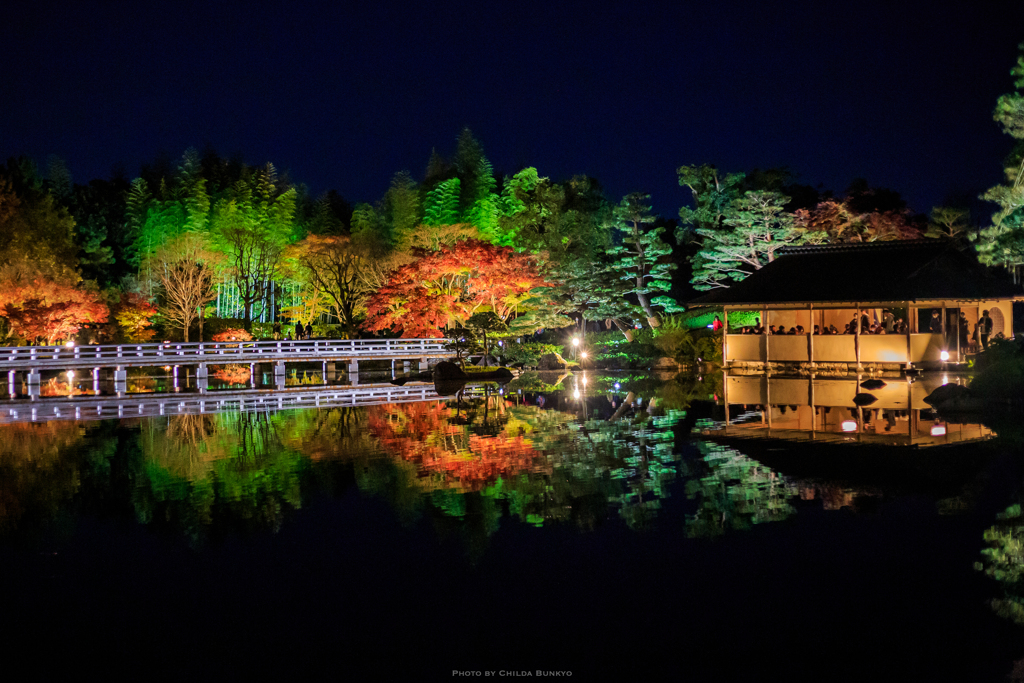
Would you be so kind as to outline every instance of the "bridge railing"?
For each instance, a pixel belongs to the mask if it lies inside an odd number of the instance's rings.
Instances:
[[[326,339],[320,340],[179,343],[175,342],[140,344],[0,347],[0,369],[97,366],[151,364],[240,363],[307,358],[314,359],[375,358],[379,359],[445,355],[445,339],[364,339],[358,340]]]

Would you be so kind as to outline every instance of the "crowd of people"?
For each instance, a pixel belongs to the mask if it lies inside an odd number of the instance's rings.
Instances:
[[[860,317],[860,334],[906,334],[908,330],[908,324],[905,320],[895,317],[891,311],[885,310],[881,320],[872,321],[867,311],[863,311]],[[759,318],[755,318],[755,325],[740,328],[740,334],[797,335],[807,334],[805,327],[801,325],[795,325],[788,328],[784,325],[769,325],[767,329],[762,326]],[[827,335],[856,334],[857,330],[858,320],[855,315],[841,330],[834,325],[814,325],[811,333],[815,335]]]
[[[855,315],[841,330],[834,325],[813,325],[812,335],[823,335],[856,334],[859,323],[861,334],[907,334],[909,330],[908,322],[904,319],[896,317],[892,311],[885,309],[880,320],[873,320],[868,310],[862,310],[859,318]],[[971,352],[986,349],[992,332],[993,323],[988,310],[983,311],[982,315],[974,326],[973,334],[970,333],[970,325],[962,309],[958,315],[958,323],[955,329],[948,330],[946,336],[953,343],[959,342],[960,348]],[[769,325],[766,329],[762,326],[760,318],[755,318],[755,325],[740,328],[739,334],[767,335],[802,335],[807,333],[803,326]],[[942,314],[937,308],[932,314],[928,330],[933,334],[943,334]],[[723,326],[717,315],[711,328],[717,331]]]
[[[311,339],[313,332],[313,328],[312,324],[304,326],[300,321],[294,325],[294,338],[291,333],[285,335],[284,339],[289,341],[296,340]],[[274,323],[273,328],[273,338],[276,340],[282,340],[282,325],[279,321]]]

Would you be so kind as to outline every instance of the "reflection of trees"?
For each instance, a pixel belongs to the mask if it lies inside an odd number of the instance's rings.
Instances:
[[[429,492],[430,505],[447,517],[462,519],[476,525],[476,534],[492,534],[503,513],[537,526],[552,520],[571,520],[587,529],[604,520],[611,505],[633,527],[647,525],[668,493],[666,486],[675,476],[672,428],[682,413],[655,418],[642,413],[634,420],[576,422],[571,415],[530,406],[475,407],[464,414],[441,402],[383,406],[371,409],[370,428],[387,453],[398,456],[405,465],[415,465],[415,476],[397,477]],[[483,415],[491,415],[492,422],[482,425]]]
[[[227,384],[247,384],[251,378],[251,371],[248,366],[236,364],[229,364],[220,366],[212,366],[214,377]]]
[[[418,466],[421,486],[429,490],[455,488],[465,490],[480,490],[486,484],[499,478],[532,469],[536,452],[524,437],[504,434],[499,439],[472,433],[473,426],[487,425],[486,417],[468,417],[461,419],[446,403],[390,404],[370,408],[369,427],[372,434],[379,440],[386,451]],[[491,410],[485,404],[481,410],[485,416]]]
[[[80,455],[78,448],[84,441],[85,430],[78,422],[51,421],[40,423],[15,423],[0,428],[0,533],[16,529],[23,517],[39,520],[51,519],[66,502],[78,491],[80,484]]]
[[[299,479],[301,459],[298,453],[284,445],[280,436],[282,423],[298,413],[289,411],[275,414],[251,412],[172,416],[166,422],[151,420],[144,423],[140,440],[144,458],[143,481],[136,487],[134,500],[138,516],[145,522],[161,520],[183,528],[194,541],[201,539],[215,522],[226,525],[279,528],[284,510],[301,506]]]
[[[69,507],[83,505],[78,492],[98,487],[109,488],[113,474],[111,464],[119,442],[111,424],[51,421],[43,423],[17,423],[0,427],[0,534],[15,533],[20,537],[33,536],[44,531],[64,533],[70,530],[66,515]],[[107,496],[99,505],[111,504],[113,496]]]
[[[1016,504],[1008,508],[997,516],[997,523],[984,532],[984,539],[990,546],[982,550],[983,561],[975,563],[975,568],[982,571],[1002,584],[1004,591],[1004,597],[992,600],[991,604],[996,613],[1019,624],[1024,624],[1024,515],[1020,505]]]
[[[686,487],[687,496],[697,499],[698,511],[687,519],[688,535],[700,537],[718,536],[728,531],[746,529],[755,524],[781,520],[796,512],[789,501],[798,494],[797,486],[769,468],[726,446],[706,441],[696,441],[696,445],[703,458],[689,464],[690,471]]]

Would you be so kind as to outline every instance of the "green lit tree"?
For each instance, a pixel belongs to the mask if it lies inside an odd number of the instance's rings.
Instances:
[[[268,165],[235,184],[230,193],[219,202],[214,210],[213,223],[220,246],[227,256],[229,276],[235,284],[242,307],[243,325],[247,331],[251,330],[253,320],[259,317],[268,303],[270,284],[276,282],[284,251],[293,236],[296,193],[294,188],[279,188],[273,164]]]
[[[450,225],[460,223],[460,214],[459,207],[461,182],[457,177],[440,182],[436,187],[429,191],[424,202],[424,223],[431,226]]]
[[[659,307],[671,312],[679,308],[669,296],[656,296],[652,298],[652,294],[668,291],[671,287],[671,272],[676,266],[664,257],[671,255],[671,248],[661,240],[660,236],[664,229],[650,227],[655,220],[650,213],[649,194],[633,193],[625,197],[614,212],[613,225],[622,235],[622,245],[611,248],[608,252],[617,259],[611,266],[611,271],[632,284],[632,290],[651,327],[659,327],[660,321],[653,307]]]
[[[677,170],[679,185],[689,189],[693,202],[693,207],[685,206],[679,210],[680,224],[677,230],[676,239],[679,244],[697,240],[697,231],[701,229],[706,230],[722,229],[724,219],[733,201],[741,196],[745,174],[741,173],[727,174],[722,177],[713,165],[703,164],[699,166],[689,165],[680,166]]]
[[[465,327],[479,334],[482,339],[484,355],[484,366],[489,365],[489,345],[488,334],[490,333],[492,340],[496,337],[508,331],[508,325],[496,314],[492,311],[477,312],[471,316],[466,320]]]
[[[722,229],[697,228],[697,233],[702,239],[702,247],[695,262],[692,281],[696,289],[705,290],[729,286],[728,281],[739,281],[773,261],[778,250],[788,245],[802,243],[804,234],[795,228],[793,216],[783,209],[789,198],[775,192],[749,191],[731,204],[725,215]]]
[[[1015,90],[998,98],[993,117],[1007,134],[1016,141],[1015,148],[1004,164],[1006,182],[989,189],[980,198],[997,204],[999,208],[993,216],[991,225],[981,230],[975,238],[978,257],[983,264],[1003,266],[1012,271],[1016,282],[1020,265],[1024,263],[1024,91],[1024,42],[1018,47],[1023,51],[1010,73],[1015,77]]]

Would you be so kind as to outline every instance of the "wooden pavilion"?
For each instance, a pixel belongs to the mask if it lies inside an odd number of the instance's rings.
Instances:
[[[821,246],[786,247],[775,260],[737,284],[708,293],[689,303],[724,307],[723,362],[728,366],[780,364],[814,368],[825,364],[858,370],[866,366],[896,369],[963,361],[968,351],[957,328],[961,311],[969,325],[968,340],[985,309],[993,322],[991,337],[1013,337],[1013,301],[1024,299],[1020,288],[978,264],[972,255],[962,253],[947,241],[921,240]],[[803,334],[743,334],[729,326],[729,311],[759,311],[763,328],[782,325],[787,329],[803,327]],[[882,321],[886,309],[908,323],[904,334],[865,334],[858,323],[853,334],[842,334],[854,318],[867,314],[870,321]],[[940,312],[940,332],[932,333],[930,325],[935,311]],[[816,325],[821,331],[834,326],[840,334],[812,334]]]

